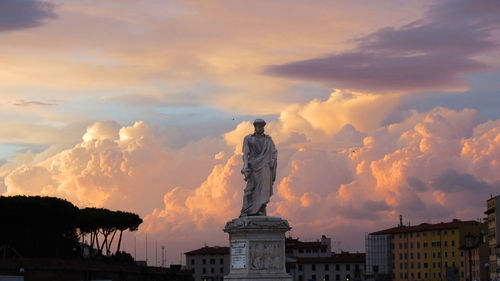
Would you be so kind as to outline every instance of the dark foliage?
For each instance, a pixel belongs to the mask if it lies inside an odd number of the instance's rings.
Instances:
[[[119,233],[118,244],[116,254],[124,256],[120,251],[122,234],[124,230],[136,231],[143,220],[138,215],[133,213],[96,208],[90,208],[80,209],[68,201],[52,197],[28,196],[20,196],[6,197],[0,196],[0,221],[2,225],[0,233],[0,244],[5,249],[14,249],[24,257],[58,257],[67,258],[81,256],[78,234],[82,239],[85,234],[90,234],[91,247],[95,249],[95,253],[102,254],[103,250],[105,255],[110,255],[110,250],[116,234]]]

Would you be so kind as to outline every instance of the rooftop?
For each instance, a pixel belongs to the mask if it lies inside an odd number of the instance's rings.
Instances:
[[[330,257],[293,257],[291,258],[296,259],[296,263],[365,263],[366,258],[365,253],[342,253],[338,254],[335,254]]]
[[[186,252],[185,255],[203,255],[228,254],[230,253],[229,247],[214,246],[214,247],[205,246],[205,247],[200,248],[192,251]]]
[[[452,229],[456,229],[463,225],[472,224],[481,224],[481,222],[475,221],[466,221],[454,220],[450,222],[443,222],[435,224],[424,223],[414,226],[399,226],[379,231],[371,233],[369,234],[374,235],[393,234],[402,233],[418,232],[427,231],[439,230]]]

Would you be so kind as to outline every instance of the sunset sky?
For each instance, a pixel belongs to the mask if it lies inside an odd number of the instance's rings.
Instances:
[[[287,219],[293,228],[290,234],[304,241],[318,239],[323,234],[333,238],[335,250],[364,251],[364,234],[398,224],[400,213],[409,224],[483,218],[487,197],[500,195],[500,0],[387,0],[371,1],[349,0],[37,0],[0,0],[0,195],[42,195],[62,197],[81,207],[94,206],[136,212],[145,220],[138,232],[126,236],[125,249],[133,254],[134,236],[137,242],[137,259],[145,260],[145,235],[149,235],[149,264],[154,264],[154,241],[166,247],[168,263],[178,263],[182,253],[206,245],[228,245],[228,236],[222,232],[225,222],[239,216],[244,186],[241,155],[242,138],[253,131],[252,120],[263,117],[268,123],[265,131],[273,137],[278,150],[278,174],[267,214]]]

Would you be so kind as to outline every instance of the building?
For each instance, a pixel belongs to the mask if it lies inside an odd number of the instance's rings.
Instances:
[[[473,237],[474,241],[472,247],[468,248],[468,247],[463,248],[462,254],[461,252],[460,265],[465,269],[460,272],[459,280],[467,281],[469,276],[471,276],[470,280],[485,281],[490,280],[489,271],[489,249],[487,241],[487,236],[483,235],[482,237]]]
[[[478,236],[486,231],[486,225],[480,222],[474,221],[465,221],[455,220],[445,223],[430,224],[426,223],[414,226],[408,226],[400,225],[396,227],[372,233],[370,235],[372,241],[378,241],[372,236],[383,235],[387,237],[379,239],[381,244],[385,243],[388,236],[391,240],[391,254],[386,262],[379,262],[375,265],[372,258],[374,256],[381,259],[385,256],[381,254],[367,253],[370,258],[371,269],[370,274],[373,274],[373,266],[387,264],[392,266],[391,274],[392,280],[447,280],[447,277],[460,276],[460,280],[466,280],[461,276],[466,276],[465,271],[465,266],[461,263],[461,256],[464,254],[462,249],[465,245],[465,236],[468,234]],[[374,247],[371,247],[366,249],[371,252]]]
[[[487,200],[487,209],[485,213],[488,217],[488,231],[487,235],[488,245],[490,250],[489,263],[489,270],[491,279],[500,278],[500,253],[499,249],[500,243],[500,224],[497,224],[496,215],[496,207],[500,205],[500,196],[496,196]]]
[[[375,281],[387,281],[391,280],[392,276],[392,250],[391,246],[392,240],[392,234],[383,234],[375,235],[369,234],[365,236],[366,258],[366,280]]]
[[[365,254],[363,253],[352,253],[342,252],[344,253],[334,254],[329,257],[295,257],[293,264],[295,268],[293,278],[294,281],[304,281],[313,280],[315,281],[364,280]]]
[[[229,267],[230,263],[229,256],[229,247],[218,247],[220,246],[211,247],[205,246],[205,247],[185,253],[186,257],[186,267],[193,272],[193,277],[195,281],[201,280],[204,281],[222,281],[225,275],[229,274]]]
[[[318,281],[341,280],[364,280],[365,270],[365,253],[350,253],[346,252],[338,253],[331,252],[331,239],[323,235],[319,241],[313,242],[303,242],[293,238],[286,238],[285,243],[285,250],[287,258],[286,268],[288,273],[292,276],[292,280],[297,281],[306,281],[313,280]]]
[[[331,238],[327,238],[324,234],[320,241],[314,242],[303,242],[293,238],[289,237],[285,239],[285,250],[287,256],[298,257],[330,257],[332,253],[331,252]]]

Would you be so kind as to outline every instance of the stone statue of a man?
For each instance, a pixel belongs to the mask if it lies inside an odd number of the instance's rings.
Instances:
[[[254,124],[255,132],[245,137],[243,144],[243,161],[244,165],[241,171],[247,184],[244,192],[243,205],[240,217],[247,216],[266,216],[266,207],[273,192],[272,187],[276,177],[277,159],[277,150],[271,137],[264,134],[265,121],[261,119],[255,119]]]

